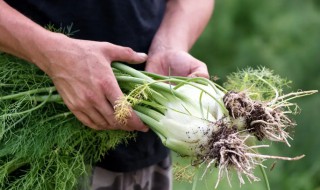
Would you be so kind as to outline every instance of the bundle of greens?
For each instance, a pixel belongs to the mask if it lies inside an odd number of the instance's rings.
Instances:
[[[286,81],[274,75],[269,70],[262,68],[256,70],[248,69],[232,74],[225,85],[225,89],[211,81],[203,78],[190,78],[170,76],[162,76],[133,69],[120,63],[112,63],[113,70],[119,84],[125,96],[118,100],[115,109],[115,117],[120,124],[125,124],[132,106],[137,115],[159,136],[165,146],[183,156],[191,157],[193,165],[205,164],[207,169],[213,166],[218,168],[219,174],[217,185],[224,174],[228,177],[228,171],[233,168],[237,173],[241,184],[244,183],[242,175],[253,181],[259,180],[254,174],[255,166],[262,166],[262,160],[270,158],[288,160],[298,160],[304,155],[293,158],[262,155],[258,153],[257,149],[266,145],[253,145],[247,141],[254,136],[259,140],[267,140],[284,142],[289,145],[288,139],[292,139],[286,129],[295,125],[286,114],[296,113],[297,105],[289,101],[293,99],[314,93],[317,91],[301,91],[284,95],[282,91]],[[39,189],[37,190],[52,189],[60,190],[69,189],[76,189],[89,183],[84,183],[90,174],[92,165],[96,162],[109,150],[115,147],[119,143],[126,143],[128,139],[134,138],[134,132],[116,131],[95,131],[84,126],[74,117],[64,104],[48,76],[33,65],[6,54],[0,54],[0,189],[16,190]]]

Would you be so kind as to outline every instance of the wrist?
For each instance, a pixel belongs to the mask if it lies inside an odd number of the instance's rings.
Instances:
[[[37,66],[46,73],[50,75],[50,69],[52,64],[54,64],[55,55],[57,55],[56,52],[60,51],[62,48],[62,46],[64,50],[67,45],[70,38],[60,33],[56,33],[48,31],[42,31],[33,42],[33,47],[30,53],[29,54],[29,60]]]
[[[58,49],[58,43],[65,43],[61,40],[57,40],[63,35],[52,32],[45,29],[41,26],[37,24],[4,2],[0,1],[1,10],[0,13],[0,50],[6,52],[24,59],[28,61],[33,63],[46,72],[46,66],[45,55],[48,49],[49,48],[54,49]]]
[[[153,41],[149,50],[148,55],[151,56],[156,53],[167,51],[179,51],[188,52],[189,49],[188,44],[184,43],[180,41],[176,41],[167,39],[165,40],[161,40],[164,38],[156,37],[155,37]]]

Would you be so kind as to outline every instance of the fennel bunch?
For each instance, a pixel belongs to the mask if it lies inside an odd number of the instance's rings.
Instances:
[[[269,145],[257,145],[249,141],[253,137],[260,141],[265,140],[283,142],[290,146],[288,139],[292,139],[287,130],[294,126],[294,122],[289,119],[288,114],[296,114],[298,108],[297,104],[289,102],[293,99],[313,94],[318,91],[303,91],[283,94],[282,89],[288,82],[264,68],[243,70],[229,76],[227,83],[225,83],[226,89],[207,79],[201,78],[166,77],[144,72],[137,71],[119,63],[114,63],[113,67],[119,83],[122,88],[133,83],[137,85],[133,91],[128,91],[126,97],[118,102],[119,106],[115,113],[122,113],[127,112],[119,105],[132,106],[138,115],[161,139],[164,145],[181,155],[191,157],[194,166],[205,163],[206,169],[203,176],[211,166],[217,167],[219,172],[216,187],[225,173],[229,181],[228,171],[232,168],[237,172],[240,184],[244,184],[243,174],[250,181],[259,181],[260,179],[254,175],[254,169],[258,166],[263,168],[262,162],[266,159],[297,160],[305,156],[303,155],[294,158],[259,154],[257,149],[267,147]],[[122,116],[118,120],[123,120]]]
[[[228,178],[228,171],[233,168],[237,173],[241,184],[244,183],[243,175],[254,181],[260,180],[254,175],[254,170],[257,166],[261,166],[264,159],[298,160],[304,155],[293,158],[264,155],[259,154],[257,150],[267,145],[254,145],[248,141],[254,137],[259,140],[281,141],[289,145],[288,139],[292,139],[286,129],[295,125],[286,114],[294,113],[298,105],[291,103],[292,99],[315,93],[317,91],[305,91],[283,94],[282,89],[285,81],[266,69],[262,68],[255,70],[244,70],[231,75],[224,88],[209,80],[202,78],[190,78],[171,76],[162,76],[133,69],[120,63],[114,63],[112,67],[118,82],[125,96],[118,100],[115,108],[115,117],[120,124],[125,124],[131,106],[138,115],[159,137],[165,146],[183,156],[189,156],[192,160],[192,165],[205,165],[207,169],[217,166],[219,173],[216,187],[225,173]],[[83,179],[88,179],[92,165],[100,159],[107,151],[130,138],[134,138],[134,133],[122,131],[97,131],[87,128],[77,121],[70,111],[66,107],[49,78],[35,66],[16,58],[5,54],[0,54],[0,189],[77,189]]]

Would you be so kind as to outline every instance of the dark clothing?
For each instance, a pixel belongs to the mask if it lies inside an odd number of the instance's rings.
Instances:
[[[119,45],[130,47],[138,52],[147,52],[151,43],[151,41],[162,20],[165,8],[165,0],[83,0],[79,1],[75,0],[26,0],[22,1],[18,0],[4,0],[10,5],[34,21],[42,26],[47,26],[48,24],[52,24],[56,27],[66,27],[72,25],[72,30],[80,30],[72,35],[73,38],[84,39],[98,41],[105,41]]]
[[[100,41],[105,41],[119,45],[129,47],[138,52],[147,52],[154,36],[162,20],[165,8],[165,0],[83,0],[79,1],[75,0],[26,0],[22,1],[16,0],[6,0],[7,3],[34,21],[43,26],[51,24],[57,27],[61,27],[65,28],[72,24],[72,31],[79,30],[70,37],[81,39]],[[120,172],[131,171],[152,165],[158,163],[168,155],[168,151],[162,144],[160,140],[152,131],[145,133],[139,133],[134,143],[129,141],[128,145],[119,145],[116,150],[108,152],[102,162],[97,164],[106,169]],[[138,69],[143,69],[144,65],[136,67]]]
[[[121,173],[109,171],[99,167],[94,167],[93,174],[91,180],[91,190],[172,190],[172,177],[171,160],[169,156],[160,162],[153,165],[136,171],[126,172]]]

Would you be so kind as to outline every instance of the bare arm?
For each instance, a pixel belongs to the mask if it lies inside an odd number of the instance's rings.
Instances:
[[[0,2],[0,34],[1,32],[0,41],[0,50],[20,57],[37,64],[39,66],[43,67],[41,63],[36,63],[36,60],[39,55],[37,55],[39,51],[44,44],[49,43],[48,45],[52,45],[53,41],[50,38],[58,37],[60,35],[54,35],[50,32],[44,29],[38,25],[34,23],[29,19],[13,9],[2,0]]]
[[[97,42],[85,40],[79,40],[70,38],[62,34],[54,33],[46,30],[12,8],[2,0],[0,0],[0,51],[4,51],[22,58],[34,63],[51,77],[59,93],[68,107],[78,119],[88,126],[95,129],[113,129],[136,130],[146,131],[147,129],[133,112],[128,122],[128,126],[118,126],[114,118],[114,105],[116,100],[123,95],[112,72],[111,65],[111,61],[122,61],[130,63],[141,63],[145,61],[147,57],[145,54],[140,54],[135,52],[129,48],[119,46],[105,42]]]
[[[204,29],[208,22],[212,14],[214,4],[214,0],[168,0],[167,3],[165,15],[160,27],[153,40],[150,48],[147,69],[152,72],[157,72],[161,74],[168,74],[169,66],[171,70],[171,74],[190,76],[194,75],[207,77],[208,75],[206,66],[204,64],[187,53],[193,45]]]
[[[211,16],[213,9],[214,0],[168,0],[165,13],[164,18],[158,31],[152,43],[149,53],[152,53],[153,51],[157,51],[157,49],[176,49],[186,51],[190,49],[202,32],[207,24]]]

